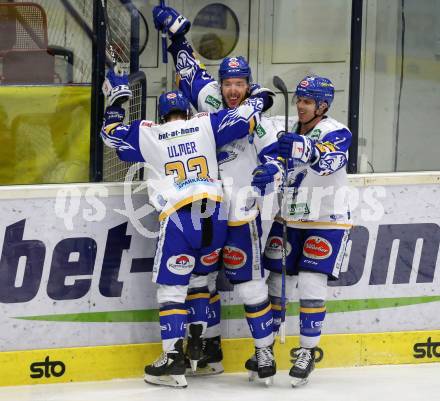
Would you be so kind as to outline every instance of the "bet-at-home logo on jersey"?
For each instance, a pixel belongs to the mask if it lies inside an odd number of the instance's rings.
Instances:
[[[266,132],[263,127],[259,124],[258,124],[256,128],[256,132],[258,137],[261,138],[266,134]]]
[[[212,106],[218,110],[221,105],[221,101],[217,99],[210,95],[208,95],[205,100],[205,104],[206,103]]]
[[[307,203],[300,203],[298,204],[292,204],[290,208],[289,215],[292,216],[300,216],[308,214],[310,214],[310,211],[308,206]]]

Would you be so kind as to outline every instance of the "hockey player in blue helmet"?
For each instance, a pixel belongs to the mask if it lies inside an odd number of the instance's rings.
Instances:
[[[145,367],[145,382],[186,388],[186,362],[182,344],[188,323],[188,357],[191,368],[196,370],[203,346],[201,338],[207,328],[206,311],[209,306],[208,274],[218,268],[220,253],[227,236],[227,209],[222,183],[219,177],[216,148],[241,137],[246,137],[258,123],[264,100],[258,98],[248,99],[235,110],[220,110],[216,113],[199,113],[189,120],[190,104],[180,91],[171,91],[160,96],[158,109],[161,125],[150,121],[134,121],[128,125],[123,124],[125,111],[119,104],[131,96],[127,74],[117,75],[109,70],[103,90],[108,102],[100,135],[106,145],[115,149],[119,158],[124,161],[149,163],[145,169],[149,201],[157,210],[160,223],[159,237],[156,246],[152,279],[157,285],[157,297],[163,353],[156,361]]]
[[[247,322],[254,341],[257,363],[258,377],[269,384],[276,371],[273,349],[272,311],[268,296],[268,290],[261,264],[261,243],[262,229],[261,218],[255,196],[250,185],[254,168],[268,158],[275,156],[278,147],[275,133],[261,131],[257,125],[253,134],[220,148],[217,154],[220,174],[227,191],[229,204],[228,233],[226,244],[222,251],[222,257],[225,275],[234,286],[234,290],[243,303]],[[271,90],[252,83],[251,69],[244,57],[227,57],[221,61],[217,81],[200,62],[192,47],[184,36],[190,27],[190,22],[173,8],[157,6],[153,10],[153,17],[156,29],[167,32],[172,42],[168,49],[172,56],[176,69],[178,87],[190,100],[196,110],[210,112],[226,109],[233,110],[245,100],[258,96],[264,100],[263,112],[272,106],[274,94]],[[222,372],[222,353],[220,345],[220,299],[216,285],[217,271],[209,275],[211,297],[209,305],[208,328],[204,338],[204,353],[203,364],[208,368],[195,374],[218,373]]]
[[[326,313],[327,282],[338,278],[343,262],[351,222],[347,196],[340,196],[347,193],[348,184],[346,168],[352,135],[347,127],[327,114],[334,98],[334,86],[328,78],[310,75],[302,79],[296,87],[294,98],[297,114],[289,120],[290,129],[286,134],[284,116],[271,117],[271,125],[279,133],[279,154],[284,162],[273,160],[258,167],[254,172],[253,186],[263,193],[273,190],[280,182],[279,177],[284,177],[283,204],[270,230],[263,255],[264,268],[270,271],[268,281],[271,304],[279,306],[274,311],[274,329],[277,330],[282,320],[282,301],[280,297],[283,280],[282,270],[283,260],[281,252],[284,234],[283,224],[286,223],[287,245],[285,287],[287,300],[292,299],[294,290],[298,292],[300,346],[295,352],[293,365],[289,372],[293,386],[305,384],[315,365],[315,351],[318,346]],[[255,358],[250,358],[246,364],[250,371],[257,371]],[[284,176],[285,162],[289,168]],[[326,189],[322,198],[322,188]]]
[[[327,78],[316,76],[307,76],[299,82],[296,88],[294,99],[296,103],[298,115],[298,121],[301,125],[301,130],[306,132],[317,123],[316,119],[321,119],[329,109],[334,99],[334,87],[331,81]]]
[[[175,118],[188,120],[191,115],[191,107],[188,99],[184,96],[182,92],[178,91],[171,91],[161,95],[159,98],[158,109],[159,119],[161,123],[167,122]]]
[[[228,57],[224,58],[220,65],[218,73],[223,101],[228,108],[235,108],[250,94],[250,87],[252,80],[251,70],[247,62],[244,57],[240,56],[238,57]]]

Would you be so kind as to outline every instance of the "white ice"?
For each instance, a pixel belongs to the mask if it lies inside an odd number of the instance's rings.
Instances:
[[[245,373],[193,378],[188,378],[188,387],[184,389],[175,389],[145,384],[142,379],[117,380],[107,381],[9,387],[0,387],[0,401],[221,401],[368,401],[433,401],[440,400],[440,363],[413,365],[374,366],[351,368],[336,368],[318,369],[314,371],[308,384],[299,388],[291,388],[289,377],[286,371],[277,372],[273,387],[266,388],[263,383],[249,382]]]

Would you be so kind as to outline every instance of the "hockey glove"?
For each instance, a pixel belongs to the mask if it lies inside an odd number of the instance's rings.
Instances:
[[[271,90],[267,88],[261,87],[260,85],[256,84],[252,84],[250,87],[250,97],[259,97],[263,99],[263,112],[267,111],[268,109],[272,107],[274,101],[273,98],[275,97],[275,93]]]
[[[304,163],[314,163],[319,157],[319,153],[314,145],[313,141],[309,138],[305,136],[294,133],[287,132],[283,135],[279,135],[278,140],[279,148],[279,152],[280,156],[286,159],[291,158],[297,161]]]
[[[153,18],[156,29],[161,31],[166,30],[171,38],[177,36],[186,34],[189,31],[191,24],[183,15],[180,15],[177,11],[170,7],[155,6],[153,9]]]
[[[275,160],[270,161],[257,167],[253,172],[253,179],[251,185],[257,189],[262,196],[269,193],[278,191],[282,184],[283,174],[283,170],[282,166],[280,162]]]
[[[104,116],[104,125],[106,126],[115,124],[120,123],[122,123],[125,117],[125,111],[121,106],[117,105],[113,105],[106,108]]]
[[[108,101],[109,106],[116,104],[116,105],[120,105],[128,100],[132,97],[132,93],[129,87],[128,75],[121,70],[119,72],[116,67],[115,70],[111,69],[107,72],[102,88],[102,90]]]

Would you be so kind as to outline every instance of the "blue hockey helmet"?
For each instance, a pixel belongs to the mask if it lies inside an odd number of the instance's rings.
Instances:
[[[167,115],[174,111],[181,111],[189,115],[190,113],[190,104],[188,100],[181,91],[176,90],[174,91],[167,92],[159,96],[158,112],[160,120],[164,121]]]
[[[317,108],[321,102],[326,102],[329,108],[334,98],[334,86],[331,81],[327,78],[322,77],[318,76],[307,76],[299,82],[296,88],[295,95],[297,97],[304,97],[313,99],[316,103]]]
[[[220,82],[228,78],[246,78],[249,83],[252,82],[252,78],[251,69],[248,63],[244,57],[240,56],[238,57],[227,57],[223,59],[220,65],[219,70],[219,78]]]

